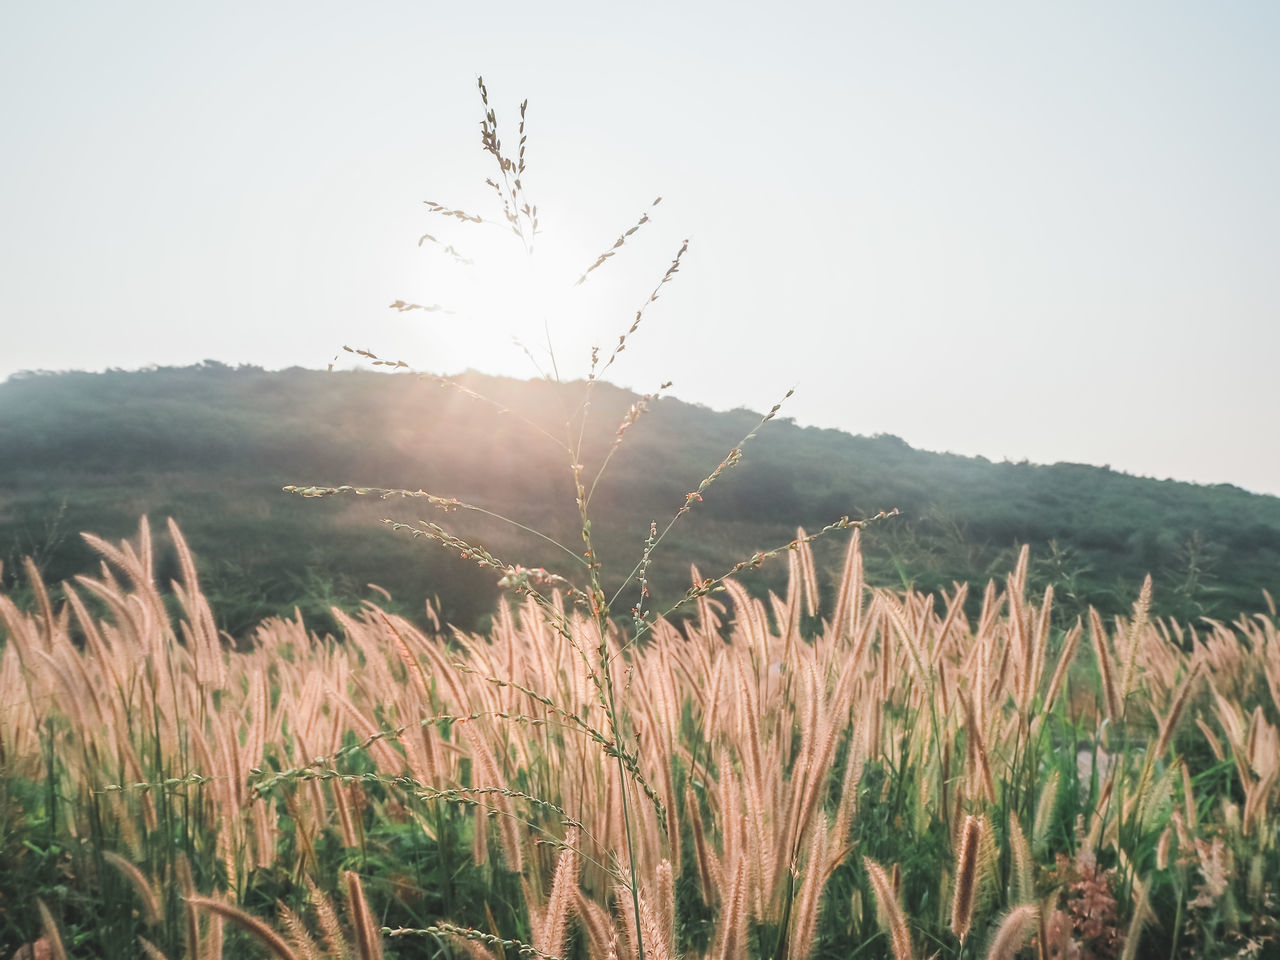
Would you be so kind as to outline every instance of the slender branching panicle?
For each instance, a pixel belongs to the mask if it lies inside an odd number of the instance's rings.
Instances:
[[[635,224],[623,232],[608,250],[603,251],[577,280],[575,285],[580,285],[585,282],[588,276],[611,259],[624,244],[650,220],[647,210],[640,217]],[[662,198],[658,197],[650,204],[651,208],[656,207],[661,203]]]

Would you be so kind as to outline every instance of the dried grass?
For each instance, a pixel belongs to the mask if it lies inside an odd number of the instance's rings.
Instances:
[[[752,923],[788,927],[789,960],[801,960],[818,942],[829,878],[863,859],[853,838],[865,769],[894,770],[912,798],[904,813],[921,830],[949,822],[958,840],[948,926],[963,940],[994,922],[984,896],[999,899],[995,822],[1004,823],[1011,901],[1020,908],[1042,899],[1062,830],[1058,810],[1076,808],[1050,752],[1037,753],[1046,703],[1059,697],[1080,628],[1066,630],[1054,674],[1046,679],[1046,595],[1037,603],[989,588],[976,621],[952,597],[939,612],[928,598],[866,587],[856,537],[845,559],[838,617],[797,635],[795,611],[806,615],[814,573],[798,547],[795,588],[769,612],[733,580],[687,624],[655,627],[640,645],[614,625],[601,634],[589,616],[559,600],[563,632],[532,597],[499,613],[489,636],[429,634],[374,608],[341,618],[345,643],[310,635],[297,621],[269,621],[239,650],[212,632],[194,564],[180,543],[180,614],[173,619],[148,576],[154,562],[148,545],[94,543],[108,564],[98,577],[80,577],[59,610],[42,586],[28,612],[1,595],[0,736],[8,768],[38,779],[52,748],[64,795],[100,797],[104,829],[136,854],[158,830],[158,791],[187,796],[190,831],[206,838],[233,888],[260,867],[283,868],[313,882],[321,839],[356,849],[372,819],[443,802],[470,811],[478,863],[494,839],[501,864],[523,876],[535,922],[532,948],[562,956],[576,917],[590,956],[635,955],[638,935],[653,941],[652,960],[681,951],[675,892],[683,854],[716,921],[709,956],[745,957]],[[1221,626],[1188,651],[1131,653],[1166,639],[1139,611],[1112,633],[1095,614],[1088,620],[1109,713],[1137,724],[1145,711],[1150,737],[1115,755],[1084,812],[1083,835],[1100,849],[1142,841],[1165,870],[1198,856],[1215,889],[1232,882],[1213,831],[1241,838],[1274,837],[1280,800],[1280,735],[1270,717],[1280,644],[1273,627],[1245,621],[1234,628],[1248,639],[1230,652]],[[165,881],[181,890],[186,955],[219,956],[223,918],[241,925],[279,956],[379,955],[380,941],[358,875],[345,875],[351,942],[331,902],[312,885],[322,936],[312,939],[298,914],[280,913],[284,937],[220,896],[199,897],[184,858]],[[1202,737],[1209,750],[1232,762],[1245,803],[1232,813],[1197,808],[1187,764],[1168,762],[1186,740]],[[616,693],[639,738],[627,753],[632,861],[606,706],[590,675],[604,656],[632,679]],[[864,865],[898,957],[911,951],[905,914],[890,875],[868,859]],[[128,879],[146,922],[155,923],[165,891],[131,857],[109,854],[106,859]],[[357,752],[380,786],[374,796],[353,781],[344,765]],[[284,858],[279,815],[292,815],[299,845],[293,859]],[[512,786],[537,767],[538,797]],[[1106,679],[1113,648],[1123,653],[1119,678]],[[919,880],[900,873],[901,896],[914,896]],[[632,862],[641,879],[633,900],[627,877]],[[1020,819],[1010,815],[1008,798],[1025,798]],[[1022,626],[992,613],[1007,605]],[[269,774],[271,756],[294,766]],[[1263,702],[1236,699],[1251,688]],[[89,595],[107,612],[90,613]]]

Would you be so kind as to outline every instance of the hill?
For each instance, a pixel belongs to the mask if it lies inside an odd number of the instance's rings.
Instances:
[[[262,616],[302,606],[308,617],[323,618],[328,605],[375,598],[370,582],[390,592],[397,608],[420,617],[422,597],[437,596],[443,618],[467,627],[481,623],[498,594],[492,578],[433,545],[378,527],[378,518],[437,520],[508,562],[562,569],[555,547],[471,513],[442,515],[419,501],[362,499],[309,501],[280,492],[286,483],[407,487],[470,501],[550,534],[573,548],[578,542],[571,477],[564,451],[521,417],[559,438],[584,386],[467,375],[459,379],[519,416],[408,374],[264,370],[207,363],[187,368],[21,375],[0,384],[0,552],[7,587],[20,589],[18,558],[30,552],[51,582],[91,569],[96,560],[78,530],[118,539],[136,530],[139,515],[176,518],[195,552],[222,628],[240,634]],[[1090,603],[1108,612],[1126,610],[1146,572],[1156,577],[1155,612],[1178,617],[1227,616],[1262,607],[1261,590],[1280,588],[1280,500],[1230,487],[1149,480],[1086,465],[1009,463],[918,451],[894,436],[862,437],[780,421],[771,422],[671,538],[650,573],[656,607],[683,594],[693,563],[709,576],[750,552],[789,541],[798,524],[812,529],[845,514],[856,517],[896,507],[902,515],[869,530],[865,542],[872,581],[934,589],[1005,573],[1020,543],[1032,544],[1032,585],[1055,585],[1059,616],[1072,617]],[[637,560],[651,521],[665,522],[699,482],[761,418],[749,410],[717,412],[664,397],[630,428],[592,502],[601,560],[619,577]],[[590,478],[636,395],[603,383],[595,391],[583,461]],[[755,590],[781,584],[786,564],[743,578]],[[822,576],[832,577],[842,544],[832,543],[818,553]]]

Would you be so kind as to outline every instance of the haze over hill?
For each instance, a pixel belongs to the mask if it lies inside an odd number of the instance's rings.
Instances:
[[[565,571],[563,552],[524,532],[467,512],[442,515],[419,501],[363,499],[308,501],[280,492],[287,483],[415,488],[476,503],[580,549],[568,461],[563,450],[526,420],[560,438],[585,386],[466,375],[460,380],[518,416],[409,375],[262,369],[207,363],[196,367],[16,376],[0,385],[0,551],[7,586],[20,583],[18,557],[29,552],[54,583],[91,568],[94,554],[74,533],[85,529],[113,539],[135,532],[140,516],[175,517],[195,551],[221,627],[238,635],[262,616],[301,607],[320,621],[328,605],[375,598],[369,582],[390,591],[398,608],[420,616],[422,597],[438,596],[444,618],[470,628],[487,615],[498,593],[492,577],[433,545],[378,527],[378,518],[435,520],[507,561]],[[736,560],[847,515],[857,518],[897,507],[902,516],[872,526],[864,538],[871,580],[934,590],[1005,574],[1020,543],[1031,543],[1033,586],[1055,585],[1059,615],[1072,618],[1089,603],[1111,612],[1128,608],[1145,573],[1156,577],[1156,612],[1179,617],[1230,616],[1262,608],[1262,591],[1280,588],[1280,499],[1232,488],[1150,480],[1078,464],[1003,463],[916,450],[893,436],[867,437],[771,422],[664,545],[649,576],[657,610],[682,596],[694,563],[704,575],[718,574]],[[761,419],[748,410],[717,412],[664,397],[629,429],[591,503],[599,554],[616,587],[638,558],[651,521],[665,523],[698,483]],[[592,477],[636,395],[601,382],[596,386],[584,447],[585,476]],[[832,577],[845,542],[832,540],[818,550],[821,577]],[[786,564],[742,577],[753,590],[778,586]]]

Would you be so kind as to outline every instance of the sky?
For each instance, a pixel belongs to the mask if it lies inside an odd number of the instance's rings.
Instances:
[[[689,249],[608,376],[643,393],[672,380],[672,395],[712,407],[764,409],[795,387],[782,412],[802,424],[898,435],[916,447],[1012,461],[1104,463],[1120,471],[1280,493],[1277,379],[1280,290],[1280,6],[1261,3],[592,3],[75,3],[0,4],[0,379],[22,370],[131,368],[199,362],[323,367],[347,344],[436,372],[586,375],[592,345],[609,353],[687,238]],[[423,200],[502,219],[484,179],[498,170],[481,148],[478,74],[484,76],[505,149],[514,149],[519,101],[528,98],[525,194],[539,209],[532,256],[504,229],[433,215]],[[651,219],[579,288],[572,282],[646,211]],[[437,312],[389,310],[395,300],[446,307]]]

